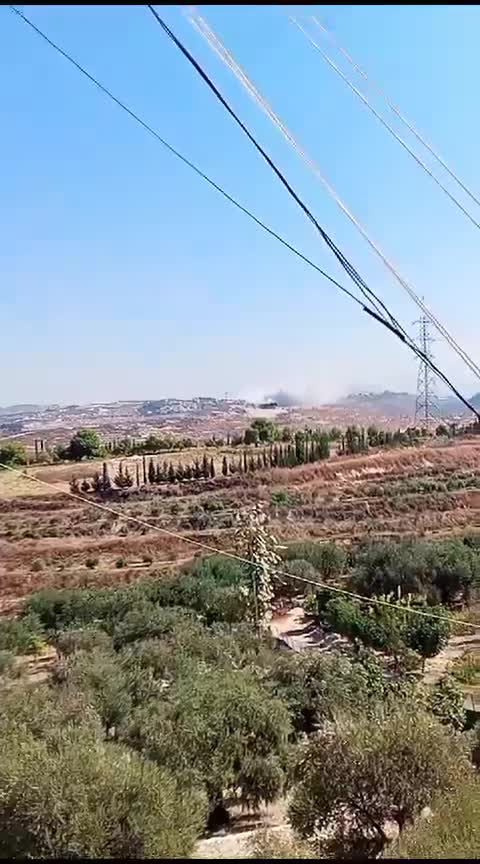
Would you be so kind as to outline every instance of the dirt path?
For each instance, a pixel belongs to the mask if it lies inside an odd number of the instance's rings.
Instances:
[[[435,683],[447,673],[449,665],[455,660],[461,658],[467,651],[476,650],[480,650],[480,628],[474,633],[450,637],[447,647],[434,657],[426,661],[425,667],[424,682],[430,685]]]

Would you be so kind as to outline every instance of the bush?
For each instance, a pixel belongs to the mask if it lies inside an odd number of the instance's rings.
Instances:
[[[40,559],[36,559],[32,562],[31,567],[31,571],[34,572],[39,572],[44,569],[43,568],[43,563]]]
[[[10,651],[6,650],[0,650],[0,675],[7,675],[12,672],[15,665],[15,658],[14,654]]]
[[[45,643],[43,639],[43,633],[39,619],[35,615],[31,615],[22,619],[4,618],[0,619],[0,650],[11,651],[16,654],[23,654],[36,653],[40,651],[45,647]]]
[[[79,651],[85,651],[90,652],[97,648],[108,650],[112,645],[111,638],[102,630],[94,628],[85,628],[87,629],[74,630],[74,629],[61,632],[56,641],[56,646],[60,655],[68,656]]]
[[[222,805],[224,792],[239,797],[242,802],[255,807],[262,801],[271,802],[283,789],[290,728],[288,713],[281,701],[270,696],[248,671],[208,671],[199,675],[197,669],[191,677],[185,677],[178,682],[163,710],[143,710],[132,726],[130,733],[148,756],[175,771],[184,769],[192,772],[197,781],[207,789],[211,810]]]
[[[145,601],[136,605],[114,626],[113,635],[114,645],[117,649],[126,644],[137,640],[155,637],[158,638],[166,635],[171,632],[177,624],[193,620],[193,613],[182,608],[172,607],[164,609],[155,604]]]
[[[376,857],[388,841],[383,827],[387,821],[396,822],[400,831],[418,815],[424,807],[431,804],[435,794],[452,792],[461,778],[471,777],[471,771],[464,744],[460,737],[450,732],[433,718],[419,710],[416,704],[387,704],[374,720],[356,713],[355,718],[338,720],[332,729],[322,731],[310,741],[301,746],[297,759],[296,776],[297,780],[289,811],[292,825],[303,837],[309,837],[331,825],[334,830],[329,850],[339,857],[351,856]]]
[[[85,562],[85,566],[90,569],[94,569],[98,565],[99,561],[99,557],[88,557]]]
[[[286,572],[297,578],[290,578],[286,575],[282,575],[274,584],[275,593],[281,596],[296,596],[308,594],[314,590],[314,586],[308,584],[300,580],[306,579],[316,583],[320,582],[318,573],[310,562],[300,559],[289,560],[286,568]]]
[[[7,465],[11,466],[20,465],[25,465],[27,462],[26,452],[24,446],[19,442],[10,441],[12,442],[6,442],[0,443],[0,471],[1,469],[1,465]]]
[[[300,541],[289,544],[285,552],[284,557],[287,561],[298,559],[304,560],[310,563],[320,574],[326,578],[331,578],[341,574],[345,568],[347,559],[347,555],[343,547],[333,542]]]
[[[3,729],[0,753],[0,773],[2,777],[2,790],[0,798],[0,856],[6,858],[163,858],[188,857],[203,825],[205,809],[201,795],[181,786],[168,772],[117,746],[93,740],[89,732],[67,730],[57,735],[55,747],[50,747],[47,740],[36,738],[24,728],[9,729],[7,735]]]

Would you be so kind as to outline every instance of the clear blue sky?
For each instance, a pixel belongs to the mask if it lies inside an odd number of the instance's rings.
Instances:
[[[263,234],[171,156],[4,7],[0,11],[0,189],[0,405],[23,401],[62,402],[222,393],[256,395],[280,386],[324,400],[355,389],[414,389],[417,374],[414,358],[320,277]],[[290,24],[280,7],[202,6],[201,11],[349,204],[464,347],[478,360],[480,236],[383,129]],[[182,151],[326,269],[339,276],[331,255],[263,162],[142,6],[23,6],[25,13]],[[478,6],[322,6],[313,8],[474,189],[480,191],[478,87],[479,7]],[[362,274],[381,292],[404,323],[410,325],[419,314],[317,182],[187,21],[180,6],[167,6],[163,14],[207,68]],[[437,358],[456,381],[470,393],[480,388],[450,350],[437,343]]]

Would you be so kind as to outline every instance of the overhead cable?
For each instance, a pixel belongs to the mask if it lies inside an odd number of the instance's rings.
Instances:
[[[480,368],[459,345],[411,286],[400,274],[393,264],[374,241],[341,199],[334,188],[321,172],[319,166],[310,158],[290,131],[275,113],[270,105],[259,92],[229,52],[201,17],[195,13],[191,13],[189,17],[211,46],[234,73],[263,111],[279,129],[283,136],[326,189],[337,205],[352,223],[410,297],[421,309],[476,377],[480,379]],[[184,46],[178,45],[194,66],[198,65]],[[169,28],[160,18],[150,4],[149,8],[167,32]],[[217,92],[218,98],[223,102],[223,97]],[[196,70],[203,76],[203,70]],[[173,40],[178,41],[169,31]]]
[[[389,98],[383,88],[378,85],[366,72],[363,68],[359,66],[343,46],[338,41],[327,27],[323,24],[314,16],[311,16],[314,22],[327,36],[336,48],[348,61],[352,65],[354,69],[382,98],[391,111],[398,117],[415,137],[430,153],[435,159],[457,183],[462,189],[476,204],[480,206],[480,200],[449,166],[445,161],[412,123]]]
[[[258,562],[229,551],[223,551],[217,547],[154,524],[144,519],[125,513],[105,504],[87,499],[81,495],[68,491],[63,490],[61,494],[84,504],[115,516],[121,520],[128,521],[157,532],[186,544],[203,550],[211,554],[219,555],[252,567],[258,567]],[[447,620],[452,624],[477,629],[477,625],[458,619],[451,619],[447,616],[418,609],[414,607],[401,605],[385,599],[365,596],[324,582],[314,580],[294,574],[276,567],[272,567],[268,569],[275,578],[282,580],[286,578],[307,584],[372,605],[388,607],[402,614],[409,613],[443,621]],[[0,463],[0,469],[4,469],[44,486],[53,489],[58,495],[58,487],[53,483],[6,464]]]
[[[383,126],[394,138],[409,154],[415,161],[436,184],[459,210],[464,214],[475,227],[480,230],[480,224],[462,204],[448,189],[438,178],[422,159],[414,152],[408,144],[394,129],[374,107],[362,91],[358,89],[315,40],[300,22],[295,18],[290,16],[291,21],[302,33],[315,50],[319,53],[325,61],[357,96],[368,109],[379,121]],[[316,20],[312,15],[312,20]]]
[[[360,306],[362,310],[389,330],[415,353],[418,358],[424,360],[435,373],[457,397],[467,409],[475,414],[480,421],[480,416],[475,409],[455,387],[444,374],[415,344],[400,326],[396,327],[395,319],[387,320],[374,308],[367,305],[340,283],[287,241],[241,204],[199,168],[161,137],[159,133],[147,123],[82,66],[70,55],[54,42],[19,10],[10,5],[11,10],[17,14],[25,23],[51,47],[67,60],[102,92],[158,141],[165,149],[193,171],[226,199],[230,203],[247,216],[267,233],[334,285],[343,293]]]
[[[372,317],[392,332],[432,369],[470,411],[480,420],[480,415],[477,411],[430,359],[427,355],[423,353],[408,335],[404,329],[396,320],[378,295],[370,289],[358,272],[334,243],[304,202],[297,194],[275,163],[238,116],[200,65],[158,14],[151,4],[146,4],[164,31],[195,69],[245,134],[273,171],[295,201],[311,221],[351,278],[366,297],[372,297],[385,310],[388,317],[384,317],[376,305],[375,310],[364,306],[364,310]]]
[[[51,47],[67,60],[103,93],[150,134],[172,155],[182,162],[226,199],[230,203],[243,213],[267,233],[329,281],[350,298],[361,306],[364,311],[368,312],[361,300],[357,297],[274,230],[232,196],[194,163],[186,157],[165,140],[155,129],[146,122],[124,102],[116,96],[104,85],[69,54],[43,32],[22,12],[13,6],[9,6],[11,10]]]

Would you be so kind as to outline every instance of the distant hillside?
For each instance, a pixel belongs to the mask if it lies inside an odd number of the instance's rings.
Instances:
[[[340,400],[340,404],[356,409],[389,415],[411,415],[415,407],[415,395],[404,392],[383,391],[379,393],[369,392],[349,394],[346,398]]]
[[[391,416],[414,416],[416,395],[405,392],[384,391],[379,393],[369,392],[350,394],[338,403],[361,412]],[[461,402],[453,396],[446,396],[438,399],[439,415],[446,417],[465,414],[465,408]],[[470,398],[470,401],[475,408],[480,408],[480,391]]]

